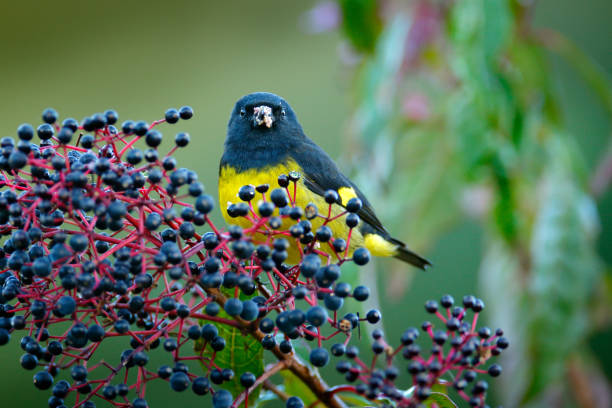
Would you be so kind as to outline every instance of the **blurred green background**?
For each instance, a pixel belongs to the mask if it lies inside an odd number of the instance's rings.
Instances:
[[[155,121],[168,108],[191,104],[197,115],[178,127],[192,135],[190,148],[177,154],[181,165],[197,170],[208,191],[216,195],[216,174],[227,122],[233,103],[245,93],[264,90],[280,94],[291,103],[308,135],[327,150],[373,197],[373,201],[392,232],[426,253],[436,266],[430,274],[415,273],[394,261],[382,261],[361,279],[377,287],[382,315],[392,323],[384,327],[392,340],[405,328],[426,318],[421,303],[449,292],[457,298],[473,291],[491,306],[490,325],[508,327],[511,341],[518,340],[505,378],[491,381],[495,401],[510,406],[609,406],[612,371],[609,266],[612,262],[612,189],[589,190],[601,159],[612,154],[609,85],[605,80],[612,72],[610,13],[612,4],[604,0],[592,0],[578,4],[569,0],[525,1],[422,1],[406,2],[340,1],[346,17],[342,26],[340,9],[333,3],[270,1],[259,2],[147,1],[64,1],[58,2],[29,1],[5,2],[0,15],[0,136],[13,135],[20,122],[39,123],[41,110],[49,106],[76,119],[111,107],[124,119]],[[562,202],[566,192],[537,195],[551,183],[574,185],[581,198],[549,211],[576,212],[579,221],[588,218],[587,232],[577,227],[561,245],[567,245],[570,261],[548,260],[529,248],[543,233],[537,227],[546,221],[546,196],[553,203]],[[0,354],[0,393],[5,406],[46,406],[47,393],[33,391],[30,374],[19,367],[17,341]],[[524,250],[533,254],[513,280],[529,280],[531,265],[578,273],[569,278],[570,301],[555,305],[558,316],[546,315],[536,300],[564,297],[540,281],[515,287],[503,286],[509,270]],[[594,70],[596,88],[591,87],[570,60],[529,40],[521,41],[509,27],[527,22],[530,27],[556,29],[586,54],[573,60],[588,73]],[[488,83],[487,69],[470,65],[480,46],[485,50],[482,65],[503,64],[507,57],[511,81],[488,87],[491,98],[472,100],[481,82]],[[477,136],[523,120],[520,131],[536,140],[528,149],[509,149],[494,136]],[[572,164],[555,173],[533,154],[547,133],[559,135],[561,147],[551,147],[554,157],[568,156]],[[177,395],[162,383],[147,396],[152,408],[166,405],[199,406],[204,404],[188,393]],[[436,153],[452,151],[467,140],[453,139],[453,130],[473,126],[461,157],[479,163],[454,168],[451,153],[441,160]],[[395,36],[409,35],[420,20],[424,46],[416,50],[397,46]],[[450,185],[428,183],[429,171],[440,170]],[[505,29],[516,43],[495,48],[495,37],[503,37]],[[546,316],[543,332],[559,341],[540,341],[540,317]],[[491,180],[482,163],[485,156],[494,169]],[[406,13],[406,21],[394,18],[393,7]],[[567,279],[563,273],[545,277],[556,282]],[[547,88],[538,99],[531,94],[540,86]],[[449,70],[459,77],[460,86],[449,80]],[[585,263],[575,262],[577,254],[585,254]],[[467,99],[482,110],[473,113]],[[593,280],[580,281],[581,270]],[[394,57],[405,61],[392,69]],[[517,100],[515,109],[508,109],[507,102]],[[160,130],[169,135],[176,129],[165,127]],[[481,69],[484,76],[466,77]],[[375,4],[376,14],[369,13],[368,5]],[[507,191],[499,180],[510,180]],[[580,327],[569,332],[563,328],[570,325]],[[511,94],[500,102],[499,93]],[[486,30],[479,34],[479,21]]]

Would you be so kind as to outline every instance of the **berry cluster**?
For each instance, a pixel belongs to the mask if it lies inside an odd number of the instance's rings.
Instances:
[[[356,346],[349,346],[352,332],[363,322],[376,323],[382,318],[378,310],[371,310],[362,317],[357,313],[339,313],[348,298],[363,302],[369,295],[369,288],[341,282],[341,265],[350,260],[361,266],[369,261],[369,253],[362,247],[349,256],[350,239],[334,238],[328,223],[343,217],[350,229],[359,225],[360,200],[354,198],[341,215],[329,215],[338,195],[332,190],[325,195],[330,208],[320,214],[314,205],[302,209],[294,204],[300,174],[279,175],[277,189],[267,185],[243,186],[237,194],[242,201],[227,208],[229,216],[247,220],[248,227],[229,226],[226,231],[217,228],[208,217],[215,205],[193,171],[178,167],[173,152],[189,144],[189,134],[176,133],[173,146],[166,154],[160,153],[162,134],[157,128],[162,123],[173,124],[192,117],[192,108],[168,109],[164,119],[151,123],[127,121],[117,128],[118,114],[112,110],[90,116],[79,122],[71,118],[58,123],[58,114],[50,108],[43,112],[43,123],[35,129],[27,123],[18,127],[18,144],[10,137],[0,141],[0,234],[7,236],[0,250],[0,347],[21,331],[21,366],[34,371],[34,385],[41,390],[52,389],[49,407],[94,407],[96,399],[121,407],[146,407],[145,393],[149,381],[166,380],[175,392],[190,389],[197,395],[211,394],[214,408],[247,405],[277,370],[290,369],[327,406],[342,406],[342,400],[318,376],[312,375],[313,367],[324,367],[331,359],[324,342],[340,337],[344,340],[330,347],[332,355],[352,358],[357,365],[338,365],[350,382],[360,379],[368,384],[334,389],[359,393],[374,401],[385,395],[402,406],[427,399],[427,391],[445,372],[457,370],[463,379],[455,381],[456,388],[472,380],[478,366],[502,349],[504,339],[481,328],[477,335],[464,321],[465,308],[448,309],[447,318],[437,313],[449,328],[444,335],[426,326],[436,345],[430,358],[422,357],[413,342],[414,332],[410,330],[399,349],[392,353],[375,330],[374,353],[387,353],[388,368],[383,372],[368,368],[358,359]],[[279,363],[264,373],[238,372],[220,356],[228,346],[227,334],[237,332],[274,354]],[[401,348],[411,361],[408,369],[417,387],[415,397],[397,396],[391,362]],[[123,340],[125,350],[109,361],[97,357],[106,339]],[[309,365],[296,356],[293,341],[300,339],[310,342]],[[170,364],[151,368],[149,354],[160,347],[167,353]],[[298,247],[301,260],[293,266],[285,263],[291,245]],[[473,389],[473,406],[484,405],[480,381]],[[478,313],[482,302],[468,300],[464,305]],[[290,397],[286,405],[295,408],[304,405],[298,397]],[[200,372],[192,373],[189,362],[200,362]],[[441,347],[448,340],[453,349],[445,356]],[[311,221],[316,218],[323,224],[314,231]],[[256,191],[264,196],[262,201],[253,203]],[[489,374],[500,373],[496,365],[489,367]],[[70,372],[68,379],[58,379],[62,371]],[[238,382],[240,391],[228,386]],[[36,134],[41,142],[31,142]]]
[[[492,357],[500,354],[509,344],[501,329],[497,329],[494,334],[488,326],[477,329],[478,314],[484,309],[484,303],[473,296],[464,296],[463,307],[455,306],[453,296],[446,295],[441,298],[440,304],[445,310],[444,314],[440,312],[438,302],[431,300],[425,303],[426,311],[433,314],[443,323],[444,328],[435,330],[434,324],[428,321],[422,323],[421,330],[427,334],[432,344],[425,352],[418,342],[420,332],[416,327],[409,328],[402,334],[399,347],[394,348],[387,343],[381,330],[375,329],[372,333],[372,345],[373,359],[369,365],[360,359],[358,347],[335,343],[331,348],[332,355],[347,358],[336,365],[336,370],[344,375],[348,383],[359,382],[354,386],[346,386],[336,387],[338,391],[353,391],[371,400],[388,399],[401,407],[415,407],[432,396],[432,390],[441,387],[452,387],[473,407],[486,407],[485,400],[488,383],[484,380],[476,380],[478,374],[487,374],[493,377],[499,376],[502,370],[500,365],[496,364],[489,365],[487,369],[482,368]],[[396,365],[400,355],[407,362],[406,371],[410,374],[412,387],[407,392],[396,386],[395,381],[400,379],[400,370]],[[471,308],[474,314],[471,320],[466,317]],[[376,368],[379,361],[383,362],[384,368]],[[450,376],[451,381],[443,379]]]

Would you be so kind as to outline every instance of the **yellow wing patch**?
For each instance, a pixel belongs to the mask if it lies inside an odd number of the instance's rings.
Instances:
[[[358,197],[354,189],[350,187],[342,187],[338,189],[338,193],[341,199],[341,202],[344,206],[350,199]]]
[[[239,172],[227,165],[221,169],[219,180],[219,202],[223,216],[228,223],[246,227],[250,226],[249,221],[243,218],[230,218],[225,211],[228,204],[241,202],[237,195],[241,186],[248,184],[256,185],[263,184],[269,184],[271,190],[278,187],[277,180],[279,174],[287,174],[292,171],[302,172],[300,166],[292,160],[282,164]],[[359,228],[355,228],[352,234],[348,254],[349,258],[357,247],[365,246],[374,256],[392,256],[396,254],[396,245],[387,241],[381,236],[374,234],[369,234],[363,237]],[[313,203],[318,207],[320,214],[327,215],[328,205],[322,197],[310,191],[301,179],[298,183],[296,205],[304,208],[308,203]],[[335,219],[327,224],[332,230],[333,236],[346,239],[349,231],[343,216]],[[344,205],[351,199],[358,196],[352,187],[341,187],[338,192]],[[286,262],[293,264],[299,262],[300,255],[296,245],[292,244],[288,250],[289,256]],[[331,218],[335,217],[346,210],[335,203],[332,207]],[[311,221],[314,232],[323,224],[323,218],[317,217]],[[265,242],[271,238],[258,233],[255,237],[255,242]],[[281,229],[288,229],[295,221],[286,218]],[[257,192],[252,202],[255,209],[262,195]],[[322,244],[320,249],[325,252],[332,253],[329,244]]]
[[[238,197],[239,188],[245,185],[251,184],[256,186],[262,184],[269,184],[271,189],[278,188],[277,179],[280,174],[287,174],[292,171],[296,171],[301,172],[301,168],[294,161],[288,161],[287,163],[271,166],[261,169],[250,169],[239,173],[235,168],[228,166],[224,166],[221,170],[219,180],[219,201],[220,207],[224,210],[231,203],[237,203],[241,201]],[[254,203],[261,199],[261,195],[257,192]],[[225,212],[226,211],[222,211],[225,218],[229,221]]]
[[[397,246],[384,239],[382,236],[375,234],[367,234],[364,238],[365,243],[365,247],[369,250],[372,255],[385,257],[392,256],[396,255]]]

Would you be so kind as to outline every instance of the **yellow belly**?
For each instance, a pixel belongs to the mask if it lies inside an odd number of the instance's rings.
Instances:
[[[234,169],[227,166],[221,169],[219,180],[219,203],[223,216],[227,223],[237,225],[246,228],[252,225],[247,219],[241,217],[233,218],[228,216],[226,209],[230,204],[240,202],[238,191],[242,186],[250,184],[255,186],[263,184],[269,184],[271,190],[278,187],[277,179],[280,174],[288,174],[292,171],[303,172],[299,165],[292,160],[284,164],[273,166],[262,169],[252,169],[242,172],[238,172]],[[316,195],[305,186],[302,177],[297,183],[295,204],[303,209],[310,203],[316,204],[320,215],[327,215],[328,205],[321,196]],[[357,248],[367,246],[367,240],[378,246],[382,245],[369,234],[366,241],[357,227],[351,234],[348,256],[352,256],[353,251]],[[327,223],[333,233],[334,238],[342,238],[346,240],[349,230],[345,222],[345,215]],[[291,245],[288,251],[287,263],[294,264],[299,262],[300,256],[298,240],[289,239]],[[326,221],[321,217],[317,217],[311,220],[312,230],[314,232]],[[334,204],[331,211],[331,219],[344,211],[344,207]],[[274,238],[261,234],[257,234],[254,238],[255,243],[262,243]],[[319,249],[333,256],[335,255],[329,243],[322,243]],[[297,222],[289,218],[285,218],[281,230],[287,230]],[[256,211],[258,204],[262,199],[261,194],[257,193],[252,202]],[[388,256],[393,254],[372,253],[376,255]],[[289,191],[293,193],[293,188],[290,184]],[[371,250],[377,248],[367,248]]]

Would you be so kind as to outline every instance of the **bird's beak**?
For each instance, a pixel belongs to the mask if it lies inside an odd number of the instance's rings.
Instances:
[[[254,110],[253,119],[253,123],[255,127],[259,126],[264,125],[268,128],[271,127],[274,121],[274,117],[272,113],[272,108],[268,106],[262,105],[263,106],[255,107]]]

